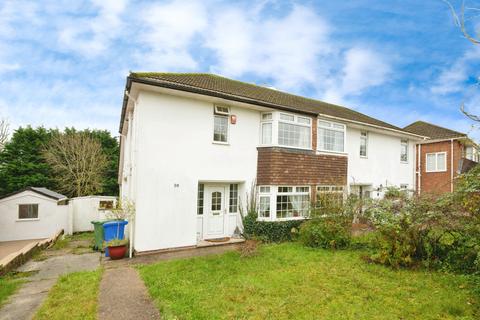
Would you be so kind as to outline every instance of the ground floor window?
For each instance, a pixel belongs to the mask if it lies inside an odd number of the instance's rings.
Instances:
[[[199,183],[198,185],[197,202],[197,215],[203,215],[204,203],[204,184]]]
[[[322,186],[317,186],[316,191],[316,208],[321,209],[330,209],[340,207],[342,206],[344,201],[345,195],[345,190],[343,186],[320,185]]]
[[[24,219],[38,219],[38,204],[20,204],[19,207],[18,220]]]
[[[306,217],[309,215],[310,203],[310,186],[261,186],[257,188],[258,193],[257,202],[258,217],[262,219],[272,220],[281,219],[292,219]]]
[[[229,191],[229,213],[236,213],[238,209],[238,184],[230,184]]]

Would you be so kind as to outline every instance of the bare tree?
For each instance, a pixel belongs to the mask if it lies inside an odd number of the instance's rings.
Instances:
[[[44,156],[46,160],[51,166],[55,174],[59,186],[59,190],[70,196],[83,196],[91,194],[96,194],[102,191],[102,185],[103,179],[107,165],[107,158],[102,150],[100,142],[94,139],[87,133],[72,132],[55,135],[44,151]]]
[[[480,15],[480,8],[469,7],[465,7],[465,3],[463,0],[461,8],[459,14],[455,9],[451,3],[447,0],[443,0],[448,6],[450,10],[453,17],[455,23],[457,27],[459,27],[462,33],[466,39],[475,45],[480,45],[480,32],[474,35],[467,29],[466,23],[470,20],[476,18]],[[465,110],[465,104],[466,103],[462,102],[460,109],[462,113],[473,121],[480,122],[480,116],[473,114]],[[466,13],[471,13],[475,13],[471,16],[466,17]],[[475,86],[479,86],[480,82],[476,82]]]
[[[9,122],[5,119],[1,118],[3,119],[0,119],[0,151],[2,151],[8,139],[9,133]]]

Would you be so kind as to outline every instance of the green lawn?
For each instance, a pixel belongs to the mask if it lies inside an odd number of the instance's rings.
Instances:
[[[305,248],[298,244],[288,244],[261,246],[258,256],[242,259],[236,251],[217,256],[171,261],[138,267],[150,293],[165,319],[379,319],[480,319],[479,300],[472,292],[473,286],[469,277],[422,271],[392,270],[381,266],[368,264],[361,260],[359,251],[332,251]]]
[[[0,277],[0,308],[6,302],[7,298],[15,292],[19,287],[23,281],[23,280],[7,275],[6,276]]]
[[[55,285],[50,291],[46,300],[36,314],[35,319],[39,320],[44,319],[52,320],[59,319],[96,319],[99,284],[101,279],[101,270],[91,271],[72,273],[61,277]]]

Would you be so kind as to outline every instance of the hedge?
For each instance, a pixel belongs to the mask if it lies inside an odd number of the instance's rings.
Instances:
[[[297,220],[281,221],[271,222],[261,221],[257,221],[257,216],[254,214],[249,214],[243,219],[244,231],[243,236],[247,239],[256,239],[260,240],[264,242],[277,242],[292,241],[296,235],[296,233],[291,231],[297,231],[304,220]]]

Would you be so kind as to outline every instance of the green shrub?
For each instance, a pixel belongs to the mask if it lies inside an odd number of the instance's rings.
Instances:
[[[433,268],[456,272],[469,273],[480,273],[480,219],[466,211],[462,201],[458,200],[458,194],[450,194],[437,198],[425,196],[399,200],[383,200],[369,208],[372,220],[376,227],[377,240],[374,254],[370,257],[372,261],[394,267],[409,267],[417,265],[422,265]]]
[[[257,221],[257,217],[256,213],[249,213],[243,220],[244,232],[243,236],[247,239],[256,239],[265,242],[282,242],[295,240],[299,228],[303,221],[304,220],[276,221],[277,222]]]
[[[311,247],[315,247],[339,249],[348,247],[351,241],[351,220],[341,216],[326,216],[328,217],[316,218],[306,222],[300,227],[299,240],[305,245]]]

